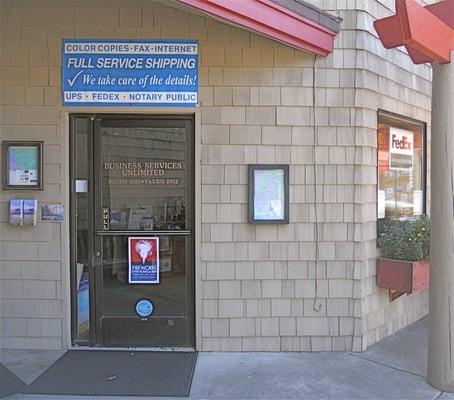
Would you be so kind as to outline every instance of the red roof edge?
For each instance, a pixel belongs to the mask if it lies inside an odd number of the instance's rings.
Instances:
[[[329,55],[333,50],[336,32],[331,30],[288,9],[269,0],[177,0],[179,3],[193,7],[199,10],[256,32],[301,50],[308,51],[318,55],[325,56]]]
[[[451,52],[454,48],[454,31],[453,27],[454,23],[454,0],[447,0],[425,7],[418,4],[413,0],[396,0],[396,15],[378,20],[374,22],[374,26],[385,48],[393,48],[402,45],[406,47],[411,58],[414,63],[418,64],[435,61],[442,63],[450,63]]]

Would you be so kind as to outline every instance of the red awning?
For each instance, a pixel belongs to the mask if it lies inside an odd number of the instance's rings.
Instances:
[[[246,28],[293,47],[323,56],[329,55],[333,50],[333,43],[337,32],[270,0],[176,0],[182,4],[193,7],[201,11],[226,21]],[[312,6],[312,14],[315,12]],[[322,14],[326,19],[326,13]]]

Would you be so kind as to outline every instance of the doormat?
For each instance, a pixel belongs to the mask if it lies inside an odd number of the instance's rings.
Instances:
[[[73,350],[66,353],[49,368],[22,393],[31,394],[74,395],[106,395],[129,396],[164,396],[185,397],[189,395],[194,370],[197,357],[197,352],[179,352],[113,351],[95,350],[91,351]]]

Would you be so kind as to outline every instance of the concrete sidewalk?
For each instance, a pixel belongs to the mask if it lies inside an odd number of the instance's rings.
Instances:
[[[199,353],[189,399],[392,399],[421,399],[454,400],[454,393],[443,393],[431,387],[426,381],[427,343],[427,319],[424,319],[373,346],[364,353]],[[118,399],[118,397],[87,396],[14,395],[8,399],[32,400],[57,399],[61,400],[100,399]],[[12,361],[2,358],[2,362],[25,382],[29,376],[36,376],[28,361],[27,374],[20,367],[16,357],[16,363],[12,367]],[[144,397],[121,397],[125,399],[144,399]],[[42,370],[42,363],[36,362]],[[153,399],[173,399],[167,397]],[[47,353],[47,359],[53,358]]]

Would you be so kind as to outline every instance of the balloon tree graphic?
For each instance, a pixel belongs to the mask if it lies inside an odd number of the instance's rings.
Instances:
[[[135,251],[138,253],[142,260],[142,264],[145,264],[147,257],[151,255],[152,253],[152,246],[150,242],[145,240],[140,240],[136,243],[135,247]]]

